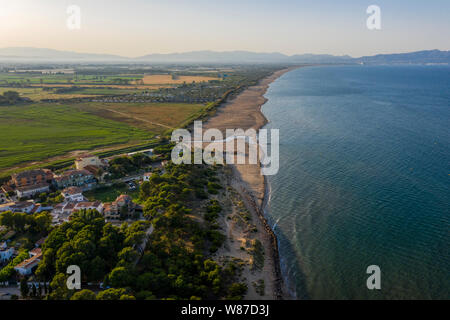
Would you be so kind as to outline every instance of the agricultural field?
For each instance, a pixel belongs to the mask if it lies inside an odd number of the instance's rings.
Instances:
[[[26,162],[31,164],[35,162],[76,151],[97,149],[106,146],[143,143],[156,135],[169,131],[173,128],[181,126],[188,121],[195,118],[206,106],[202,104],[172,104],[156,103],[152,104],[138,103],[117,104],[97,103],[86,103],[77,105],[39,104],[8,106],[0,106],[0,131],[2,135],[0,142],[0,173],[4,170]]]
[[[128,84],[137,80],[142,79],[142,75],[120,75],[122,74],[114,75],[79,75],[72,73],[44,74],[36,72],[25,72],[21,73],[3,72],[0,75],[0,85],[22,85],[45,84],[91,84],[95,85],[120,84]]]
[[[141,141],[152,138],[152,133],[125,123],[104,118],[66,106],[45,104],[35,104],[31,105],[23,105],[0,107],[0,132],[2,132],[2,139],[0,139],[0,170],[12,167],[24,162],[38,161],[77,150],[87,150],[115,144],[122,144],[132,141]]]
[[[92,103],[76,104],[71,107],[84,112],[88,112],[100,117],[121,122],[158,134],[160,134],[172,129],[182,126],[185,122],[195,118],[207,107],[203,104],[181,103],[100,103],[90,102]]]
[[[199,76],[195,75],[189,76],[177,76],[173,77],[172,75],[168,74],[163,74],[159,75],[155,74],[156,75],[145,75],[142,79],[143,83],[147,85],[164,84],[181,84],[186,83],[188,84],[194,82],[206,82],[212,80],[217,80],[220,79],[216,77],[204,76]]]

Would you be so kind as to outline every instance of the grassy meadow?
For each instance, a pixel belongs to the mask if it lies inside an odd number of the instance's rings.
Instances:
[[[125,123],[154,133],[161,134],[168,130],[182,126],[185,122],[198,116],[205,108],[205,104],[177,103],[102,103],[90,102],[92,103],[72,105],[73,107],[82,111],[92,113],[100,117]]]
[[[38,104],[33,105],[25,105],[0,107],[0,130],[2,138],[0,142],[0,170],[25,162],[42,160],[51,157],[64,154],[71,151],[91,149],[114,144],[121,144],[131,141],[140,141],[150,139],[151,133],[124,123],[103,118],[87,112],[82,112],[69,106]]]
[[[35,162],[62,155],[73,156],[69,152],[75,151],[96,149],[107,146],[141,143],[150,139],[175,127],[181,126],[187,121],[196,117],[206,107],[201,104],[185,104],[157,103],[153,104],[137,103],[118,104],[90,103],[75,105],[48,104],[40,103],[28,105],[6,106],[0,107],[0,130],[2,138],[0,142],[0,173],[20,164],[26,163],[31,165]]]

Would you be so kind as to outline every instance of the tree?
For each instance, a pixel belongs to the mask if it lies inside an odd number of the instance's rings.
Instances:
[[[136,261],[137,258],[138,260],[139,255],[137,251],[131,247],[126,247],[119,252],[118,257],[118,258],[126,263],[132,263]]]
[[[29,290],[28,283],[25,277],[21,279],[20,284],[20,289],[21,295],[23,298],[27,298],[29,293]]]
[[[32,224],[33,228],[36,233],[44,233],[48,231],[50,227],[52,222],[52,218],[51,214],[45,211],[43,212],[33,214],[32,218],[33,220]]]
[[[229,287],[228,291],[230,300],[231,299],[242,299],[242,298],[246,293],[248,289],[246,284],[244,283],[234,283]]]
[[[32,286],[32,297],[35,298],[37,297],[37,289],[34,283]]]
[[[109,275],[108,279],[111,286],[115,287],[117,288],[126,286],[130,284],[132,280],[132,275],[130,274],[131,272],[128,268],[124,267],[118,267],[114,269],[113,269]]]
[[[86,289],[84,289],[82,290],[77,292],[69,299],[72,300],[96,300],[96,296],[94,292],[90,290]]]
[[[126,290],[123,288],[115,289],[117,288],[112,288],[105,290],[98,293],[97,298],[97,300],[119,300],[122,295],[126,294]]]
[[[62,273],[57,273],[50,284],[51,292],[48,297],[52,300],[66,300],[68,299],[70,295],[70,291],[67,287],[67,279],[66,275]]]
[[[8,103],[12,104],[19,100],[20,100],[19,93],[15,91],[7,91],[3,93],[3,97],[8,101]]]

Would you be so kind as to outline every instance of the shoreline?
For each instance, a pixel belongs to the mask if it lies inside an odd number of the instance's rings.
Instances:
[[[256,165],[251,165],[247,164],[241,165],[231,165],[233,178],[236,181],[234,187],[236,191],[240,194],[247,208],[253,212],[260,224],[260,228],[264,230],[265,235],[261,235],[260,239],[264,244],[266,254],[265,258],[270,272],[268,276],[270,280],[272,299],[280,300],[287,299],[293,299],[286,287],[281,271],[278,243],[277,237],[265,216],[264,209],[268,199],[268,183],[266,177],[260,174],[260,163]],[[264,97],[271,83],[286,73],[291,71],[301,66],[295,66],[282,69],[276,71],[267,77],[260,80],[258,84],[247,88],[231,100],[226,102],[217,109],[217,113],[209,119],[205,124],[205,128],[216,128],[224,132],[227,128],[241,128],[245,130],[251,128],[258,130],[269,122],[262,112],[262,106],[269,100]]]

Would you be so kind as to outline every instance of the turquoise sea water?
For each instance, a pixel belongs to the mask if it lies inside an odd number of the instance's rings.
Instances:
[[[277,175],[268,177],[269,195],[266,212],[279,239],[283,273],[291,290],[298,298],[321,299],[417,299],[421,298],[450,299],[450,66],[325,66],[301,68],[285,74],[271,85],[266,95],[269,100],[261,109],[270,122],[266,128],[280,128],[280,170]],[[377,264],[381,269],[381,290],[369,291],[366,286],[366,267]]]

